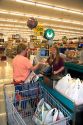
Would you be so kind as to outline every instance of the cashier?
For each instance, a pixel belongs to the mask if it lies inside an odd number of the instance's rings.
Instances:
[[[63,73],[64,69],[64,61],[62,57],[60,55],[58,47],[54,46],[52,48],[50,57],[47,59],[47,63],[48,62],[51,67],[52,65],[52,71],[53,75],[58,75]]]

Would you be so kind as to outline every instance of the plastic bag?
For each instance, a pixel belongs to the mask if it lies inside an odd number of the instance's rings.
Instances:
[[[56,123],[56,121],[59,121],[59,122],[57,122],[57,124],[56,125],[60,125],[60,123],[61,123],[61,125],[66,125],[66,120],[62,112],[60,110],[57,110],[56,108],[52,109],[47,113],[44,123],[45,125],[53,124],[54,125]],[[62,120],[63,118],[64,120]],[[62,120],[62,121],[61,120]],[[61,121],[61,122],[60,121]]]
[[[66,120],[63,114],[60,110],[57,110],[57,108],[54,108],[52,109],[49,104],[46,103],[43,98],[42,98],[39,103],[38,102],[37,108],[33,117],[33,121],[37,124],[35,125],[44,125],[55,124],[55,122],[59,120],[59,121],[63,119],[65,119],[61,122],[59,122],[63,124],[59,124],[58,121],[56,125],[66,125]]]
[[[46,117],[46,113],[47,114],[50,109],[51,111],[51,106],[44,101],[44,99],[41,99],[39,103],[38,104],[37,108],[34,115],[33,116],[33,121],[38,125],[42,125],[44,122]]]
[[[39,76],[37,75],[32,71],[25,81],[24,83],[36,82],[39,78]]]
[[[57,119],[58,111],[55,107],[54,109],[51,109],[47,114],[45,119],[44,124],[49,125],[47,124],[53,123],[53,117],[55,116]]]
[[[53,119],[53,122],[55,122],[59,120],[64,119],[64,117],[63,113],[59,110],[58,109],[56,114],[55,112]],[[65,125],[65,124],[64,123],[64,125]]]
[[[70,85],[65,92],[65,95],[69,97],[69,96],[72,92],[72,91],[75,86],[75,84],[76,80],[72,78],[69,82],[70,84]]]
[[[66,91],[68,87],[69,89],[70,83],[70,82],[72,79],[70,75],[71,74],[67,74],[67,75],[63,77],[63,78],[58,81],[55,87],[57,90],[64,94]]]
[[[72,89],[70,95],[69,93],[69,98],[73,100],[75,103],[75,104],[80,105],[78,104],[83,104],[83,86],[80,80],[81,79],[77,79],[75,83],[75,85]]]

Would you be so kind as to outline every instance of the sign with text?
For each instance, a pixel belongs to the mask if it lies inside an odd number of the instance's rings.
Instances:
[[[44,29],[43,25],[38,25],[34,30],[35,35],[38,36],[43,36],[44,30]]]

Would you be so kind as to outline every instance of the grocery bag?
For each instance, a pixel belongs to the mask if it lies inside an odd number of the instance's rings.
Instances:
[[[47,114],[45,119],[44,124],[47,125],[51,123],[53,123],[53,117],[55,116],[57,119],[58,111],[56,108],[52,108],[54,109],[49,110]]]
[[[44,125],[51,125],[49,124],[56,125],[54,124],[59,125],[66,125],[66,119],[61,111],[56,108],[54,108],[50,110],[49,111],[46,116],[44,123]],[[57,122],[57,123],[56,124],[56,122]]]
[[[28,83],[35,82],[39,79],[39,76],[37,75],[32,71],[28,77],[26,79],[24,83]]]
[[[68,87],[69,89],[70,83],[70,82],[72,79],[70,75],[71,74],[67,74],[67,75],[60,79],[55,86],[55,90],[56,89],[62,93],[64,94],[67,89]]]
[[[34,115],[33,114],[33,119],[32,117],[33,121],[37,124],[35,125],[40,125],[44,124],[45,118],[46,118],[46,114],[47,114],[50,109],[51,111],[51,106],[44,101],[44,99],[41,99],[39,103],[38,104],[37,108]]]
[[[61,111],[56,108],[54,108],[52,109],[49,104],[44,101],[44,98],[42,98],[39,103],[38,102],[37,108],[34,115],[33,116],[33,120],[36,124],[37,125],[47,125],[52,124],[53,125],[57,122],[55,121],[60,121],[56,123],[58,124],[55,125],[66,125],[66,119]]]
[[[73,100],[74,101],[76,105],[83,104],[83,85],[80,80],[79,78],[77,79],[76,80],[75,85],[71,91],[70,95],[69,93],[69,98]]]
[[[56,123],[57,120],[57,124],[55,125],[66,125],[66,118],[65,118],[63,113],[59,110],[57,110],[57,111],[54,115],[53,119],[53,123]]]
[[[69,81],[70,85],[67,89],[66,88],[65,94],[68,98],[69,97],[73,90],[75,86],[76,79],[73,79],[73,78]]]

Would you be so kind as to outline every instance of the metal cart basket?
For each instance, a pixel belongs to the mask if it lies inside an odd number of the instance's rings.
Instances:
[[[4,88],[6,104],[6,108],[8,121],[8,125],[36,125],[32,119],[33,116],[36,109],[37,105],[41,98],[44,98],[45,102],[47,102],[52,108],[56,107],[58,109],[64,114],[65,118],[57,121],[55,123],[51,123],[48,125],[64,125],[64,122],[68,125],[70,124],[71,116],[70,112],[56,99],[41,85],[39,84],[38,88],[32,87],[34,88],[28,89],[29,88],[25,89],[22,89],[22,91],[16,91],[15,93],[14,85],[8,84],[10,85],[5,85]],[[22,86],[24,85],[19,85]],[[43,123],[42,125],[44,125]]]

